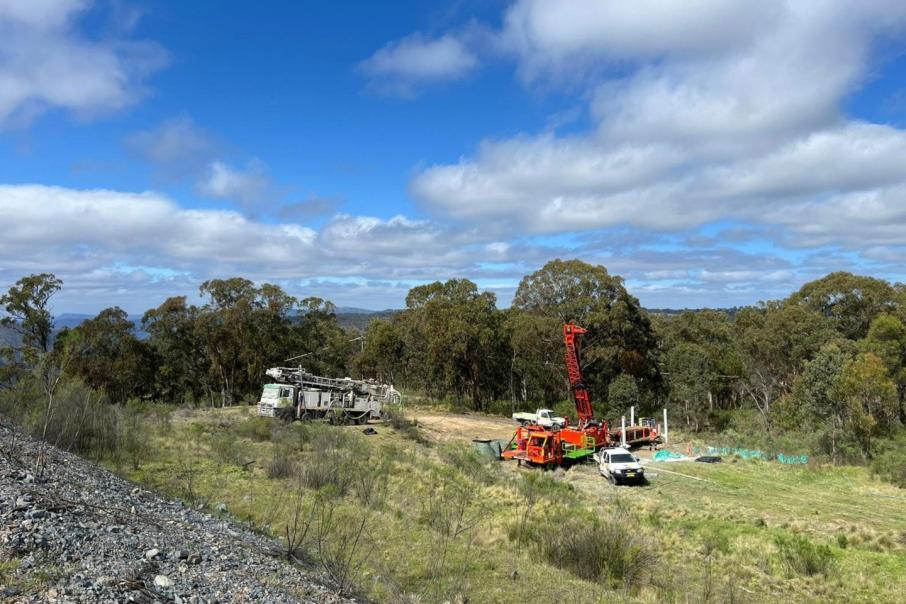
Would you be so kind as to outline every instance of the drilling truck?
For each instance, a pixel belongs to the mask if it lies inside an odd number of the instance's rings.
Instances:
[[[337,423],[365,423],[370,419],[379,419],[386,411],[388,405],[401,405],[401,395],[392,385],[382,384],[374,380],[354,380],[350,378],[331,378],[314,375],[301,368],[275,367],[267,370],[265,374],[274,379],[272,383],[265,384],[258,405],[258,415],[279,418],[287,421],[324,419]]]
[[[546,427],[535,424],[522,425],[516,431],[507,450],[502,453],[503,459],[513,459],[535,465],[548,466],[583,460],[592,456],[599,449],[609,443],[608,423],[594,418],[589,394],[585,385],[579,362],[577,346],[577,337],[586,333],[585,329],[568,322],[563,328],[566,364],[571,388],[579,420],[578,424],[573,426],[553,426]]]

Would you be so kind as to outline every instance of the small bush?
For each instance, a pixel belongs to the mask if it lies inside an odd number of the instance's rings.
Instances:
[[[233,425],[231,429],[236,436],[247,438],[254,441],[262,442],[270,440],[272,436],[272,429],[275,421],[271,418],[255,416]]]
[[[119,443],[118,451],[126,455],[133,469],[139,469],[141,462],[150,455],[151,445],[151,426],[147,418],[149,411],[147,406],[136,400],[132,400],[121,408],[117,409],[117,431]]]
[[[797,535],[791,536],[778,536],[775,540],[783,566],[792,573],[806,576],[827,575],[834,564],[833,553],[828,545],[815,545],[808,538]]]
[[[323,454],[335,451],[352,450],[355,446],[354,437],[345,430],[327,425],[322,423],[302,424],[299,442],[306,448],[317,454]]]
[[[649,541],[639,533],[637,521],[619,512],[604,520],[593,517],[572,517],[564,523],[549,530],[536,531],[533,541],[537,544],[536,550],[547,562],[570,572],[581,579],[604,582],[612,587],[638,587],[650,580],[658,558]]]
[[[345,455],[335,452],[322,455],[315,459],[309,459],[303,462],[299,470],[299,478],[302,485],[313,490],[328,490],[336,496],[342,496],[347,492],[354,477],[351,459]]]
[[[441,453],[442,459],[459,470],[466,476],[483,484],[490,484],[494,482],[496,468],[491,460],[480,454],[470,447],[459,444],[453,444],[444,447]]]
[[[376,509],[381,507],[386,499],[389,483],[390,473],[393,465],[391,456],[385,450],[380,457],[374,456],[366,463],[355,464],[352,469],[353,476],[351,480],[352,490],[356,497],[362,504]]]
[[[715,528],[704,532],[702,536],[702,553],[706,556],[712,556],[718,552],[725,554],[729,553],[730,549],[730,543],[728,535]]]
[[[244,463],[245,459],[243,448],[232,433],[228,432],[217,432],[211,436],[210,444],[211,450],[215,458],[221,463],[237,465]]]
[[[393,409],[384,412],[384,421],[397,432],[410,439],[422,444],[428,444],[428,441],[422,432],[416,420],[408,420],[400,411]]]
[[[265,468],[266,475],[270,478],[288,478],[294,475],[296,471],[296,464],[294,456],[294,451],[289,447],[285,445],[274,445],[272,452],[272,459],[266,463]]]
[[[890,483],[902,488],[906,488],[906,433],[900,433],[896,439],[881,442],[878,447],[878,451],[871,463],[871,470],[873,474]]]

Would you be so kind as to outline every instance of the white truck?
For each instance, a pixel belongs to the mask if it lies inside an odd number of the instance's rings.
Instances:
[[[521,412],[512,414],[512,418],[524,426],[532,424],[538,425],[548,429],[553,428],[564,428],[568,421],[562,417],[555,416],[553,411],[549,409],[537,409],[535,413]]]
[[[353,380],[349,378],[330,378],[313,375],[300,368],[276,368],[267,369],[266,374],[275,379],[275,383],[265,384],[258,405],[258,415],[279,418],[287,420],[328,419],[335,422],[365,423],[370,419],[378,419],[383,415],[386,405],[401,405],[401,394],[390,385],[381,384],[373,380]]]
[[[598,465],[599,472],[613,484],[628,483],[646,484],[646,480],[643,469],[638,458],[634,456],[626,449],[619,447],[601,449],[594,455]]]

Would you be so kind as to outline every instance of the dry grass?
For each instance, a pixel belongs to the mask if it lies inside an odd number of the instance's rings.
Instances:
[[[627,602],[872,602],[877,593],[902,593],[906,588],[906,503],[901,492],[874,479],[862,468],[797,468],[762,462],[669,464],[668,469],[707,479],[707,483],[652,470],[651,487],[613,488],[588,465],[549,475],[508,464],[484,462],[454,445],[425,446],[386,426],[376,425],[377,436],[364,436],[359,427],[284,426],[285,433],[265,441],[260,425],[235,438],[234,447],[246,458],[258,461],[247,468],[213,459],[217,433],[245,421],[254,410],[234,409],[176,414],[170,434],[159,437],[147,462],[129,476],[175,494],[181,493],[173,469],[177,459],[192,459],[198,475],[193,486],[207,501],[225,501],[233,514],[281,537],[291,519],[290,496],[298,487],[298,478],[266,471],[284,446],[300,468],[324,465],[329,470],[327,480],[313,481],[303,492],[311,494],[338,481],[345,486],[331,498],[340,519],[369,518],[359,541],[367,556],[351,558],[358,566],[354,575],[367,596],[377,601],[447,602],[463,596],[474,602],[536,601]],[[651,545],[659,561],[620,571],[614,561],[604,563],[608,571],[586,576],[555,561],[576,548],[600,561],[594,546],[609,540],[585,538],[581,518],[609,518],[616,509],[626,510],[619,535]],[[512,530],[522,521],[547,532],[552,558],[546,555],[542,536],[514,540]],[[526,517],[525,481],[540,475],[544,488]],[[325,549],[335,557],[345,532],[327,535]],[[815,565],[809,547],[832,554],[832,567],[822,567],[823,552]],[[811,546],[788,548],[785,544],[806,542]],[[320,464],[324,457],[334,456],[336,463]],[[430,438],[434,430],[420,422]]]

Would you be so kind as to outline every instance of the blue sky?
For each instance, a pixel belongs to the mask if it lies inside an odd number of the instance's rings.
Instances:
[[[649,307],[730,306],[785,296],[803,283],[834,270],[849,270],[900,281],[906,250],[906,56],[906,6],[889,0],[859,2],[699,0],[689,2],[576,0],[567,4],[546,0],[363,3],[131,2],[124,0],[1,0],[0,13],[0,288],[31,272],[53,271],[66,283],[56,303],[58,312],[92,312],[114,304],[138,313],[172,295],[193,294],[205,279],[238,275],[280,284],[296,296],[319,295],[346,306],[400,307],[408,287],[437,279],[468,276],[508,305],[521,276],[555,257],[575,257],[606,265]]]

